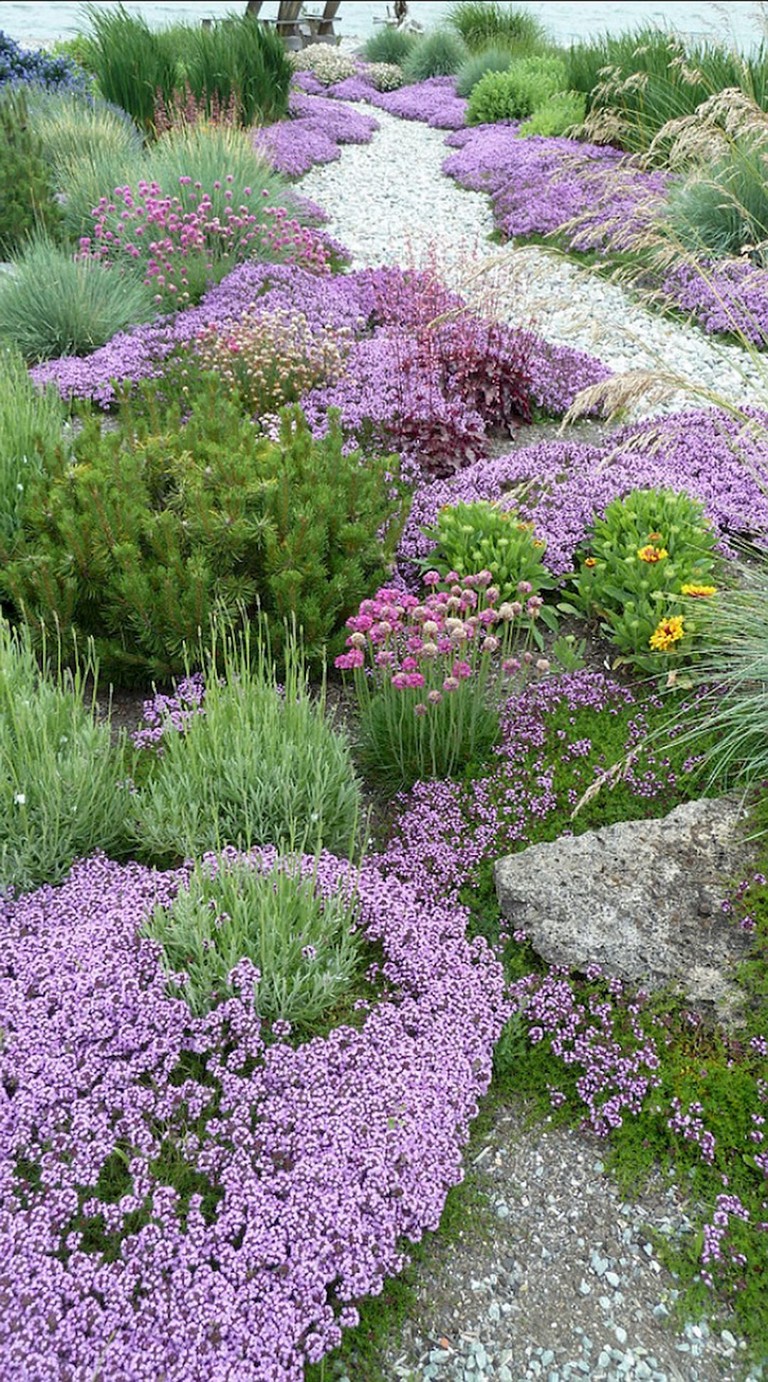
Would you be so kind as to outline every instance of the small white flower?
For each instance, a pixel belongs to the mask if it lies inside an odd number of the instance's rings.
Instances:
[[[21,806],[24,806],[26,803],[26,795],[23,793],[16,793],[14,796],[14,804]]]

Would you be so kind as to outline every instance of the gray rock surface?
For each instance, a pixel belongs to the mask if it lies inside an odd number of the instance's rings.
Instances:
[[[749,872],[752,850],[741,829],[742,813],[738,799],[722,798],[682,804],[661,820],[627,822],[532,847],[496,863],[495,875],[501,910],[513,929],[526,931],[535,949],[548,963],[579,969],[598,963],[607,973],[648,989],[677,986],[697,1008],[732,1020],[737,1014],[738,994],[728,975],[745,954],[750,940],[721,909],[725,890],[735,871]]]

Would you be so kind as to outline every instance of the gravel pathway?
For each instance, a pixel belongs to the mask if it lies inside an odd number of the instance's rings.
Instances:
[[[743,1343],[727,1330],[714,1335],[703,1322],[681,1329],[672,1322],[676,1283],[658,1259],[648,1231],[674,1236],[687,1226],[685,1209],[676,1190],[661,1180],[637,1202],[627,1205],[603,1169],[600,1143],[591,1136],[545,1124],[527,1128],[522,1109],[500,1109],[470,1168],[479,1206],[456,1243],[432,1242],[419,1272],[417,1303],[399,1338],[390,1341],[381,1365],[385,1376],[410,1382],[464,1382],[587,1379],[598,1382],[651,1378],[654,1382],[743,1382],[763,1375],[745,1368]],[[346,146],[339,162],[315,169],[302,180],[302,190],[330,212],[330,230],[353,252],[355,267],[385,263],[435,264],[443,276],[471,296],[480,296],[491,280],[491,297],[510,321],[533,326],[546,338],[586,349],[618,371],[662,366],[741,400],[765,398],[768,382],[739,348],[716,345],[702,333],[650,315],[619,288],[541,249],[495,249],[486,242],[494,226],[486,197],[459,189],[439,172],[446,152],[443,133],[376,111],[381,128],[369,146]],[[477,265],[488,256],[497,261],[492,280]]]
[[[535,247],[495,247],[487,241],[494,228],[489,200],[482,194],[465,190],[440,173],[442,161],[451,151],[444,143],[445,133],[415,122],[401,120],[377,109],[373,112],[381,127],[368,145],[345,146],[338,162],[315,168],[302,180],[302,190],[331,214],[330,231],[353,252],[355,267],[392,263],[418,266],[435,262],[444,278],[473,298],[484,297],[511,323],[533,326],[546,339],[582,349],[602,359],[618,374],[630,370],[666,370],[739,403],[765,401],[768,394],[768,372],[737,346],[716,343],[702,331],[647,312],[621,288],[546,249]],[[667,407],[680,408],[691,401],[678,394]],[[656,411],[639,407],[634,412]]]

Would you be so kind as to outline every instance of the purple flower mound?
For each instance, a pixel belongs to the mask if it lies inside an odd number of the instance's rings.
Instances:
[[[420,121],[434,128],[460,130],[465,124],[467,101],[456,94],[455,79],[450,76],[438,76],[388,92],[379,92],[372,88],[365,99],[375,106],[403,119]]]
[[[661,287],[661,292],[672,306],[693,316],[707,332],[739,335],[760,348],[768,346],[768,270],[740,259],[732,259],[717,263],[683,264],[666,272]]]
[[[445,159],[442,171],[468,189],[490,193],[496,225],[510,238],[550,234],[578,217],[579,226],[568,234],[569,246],[578,250],[623,248],[661,211],[668,180],[663,173],[644,173],[627,157],[614,148],[579,143],[562,137],[519,139],[516,123],[482,125],[448,139],[460,151]]]
[[[169,906],[186,876],[95,858],[77,865],[61,888],[44,887],[6,906],[3,920],[2,1181],[0,1240],[5,1288],[0,1330],[4,1382],[83,1382],[97,1375],[134,1382],[299,1382],[306,1362],[320,1359],[358,1317],[353,1303],[403,1266],[402,1241],[436,1228],[447,1189],[462,1178],[460,1148],[491,1076],[491,1051],[508,1013],[502,970],[483,941],[466,941],[464,909],[451,904],[426,905],[413,891],[366,864],[358,876],[346,862],[324,854],[317,867],[317,886],[324,895],[356,887],[362,928],[384,950],[386,994],[359,1028],[344,1026],[294,1049],[284,1039],[284,1023],[263,1033],[255,1007],[258,972],[245,960],[232,973],[237,995],[196,1019],[181,998],[168,996],[158,943],[137,934],[155,906]],[[271,870],[277,857],[270,848],[253,852],[254,867]],[[183,1195],[169,1183],[180,1160],[186,1164]],[[108,1174],[120,1187],[105,1204],[101,1197]]]
[[[297,267],[245,262],[205,294],[199,305],[166,319],[119,333],[112,340],[88,357],[64,357],[35,367],[30,373],[37,384],[54,383],[64,398],[90,399],[106,409],[115,401],[116,387],[134,385],[144,379],[161,376],[164,361],[173,350],[190,342],[204,328],[237,319],[257,301],[267,310],[283,309],[303,312],[311,324],[359,329],[372,313],[375,301],[374,281],[369,272],[346,275],[317,276]]]
[[[568,440],[541,443],[493,460],[482,460],[450,477],[422,487],[416,492],[399,548],[400,575],[412,581],[415,561],[429,554],[433,545],[419,530],[435,523],[442,505],[483,500],[500,501],[503,507],[517,510],[523,520],[533,522],[537,535],[547,543],[546,564],[555,575],[572,571],[574,553],[583,541],[594,516],[603,514],[610,501],[636,488],[660,487],[684,490],[701,501],[721,537],[723,550],[728,552],[728,537],[749,537],[768,543],[768,416],[755,429],[713,410],[684,412],[626,428],[613,437],[610,447],[601,449]]]
[[[377,120],[327,97],[324,88],[320,86],[321,95],[298,89],[292,90],[289,105],[289,119],[259,128],[253,136],[254,149],[269,160],[275,169],[290,177],[302,177],[313,165],[330,163],[340,157],[339,145],[350,143],[362,144],[370,142],[373,133],[378,127]]]

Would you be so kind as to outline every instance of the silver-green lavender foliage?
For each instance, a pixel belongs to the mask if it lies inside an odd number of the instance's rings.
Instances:
[[[328,721],[324,693],[312,696],[297,640],[288,640],[282,686],[278,682],[262,623],[257,635],[213,637],[213,650],[207,660],[204,713],[190,718],[184,732],[165,735],[162,754],[151,764],[147,780],[134,800],[136,841],[143,857],[157,862],[199,857],[229,844],[242,848],[268,843],[283,849],[312,851],[322,846],[347,857],[354,851],[362,816],[360,790],[346,736]]]
[[[121,745],[112,746],[109,723],[96,718],[94,700],[87,704],[84,690],[96,669],[86,659],[74,673],[41,674],[26,631],[15,631],[0,620],[0,894],[9,889],[23,891],[41,883],[57,883],[76,859],[101,851],[114,855],[124,852],[127,842],[127,809],[129,793],[125,780],[126,762]]]
[[[279,857],[273,870],[264,872],[258,861],[222,855],[197,863],[170,906],[157,906],[143,932],[162,945],[164,966],[171,975],[184,974],[184,981],[171,980],[172,991],[183,997],[196,1017],[203,1015],[235,992],[229,977],[244,958],[258,969],[256,1007],[264,1021],[287,1021],[302,1028],[315,1024],[345,996],[361,969],[362,941],[355,928],[357,910],[353,892],[322,897],[312,876],[301,876],[297,859]]]

